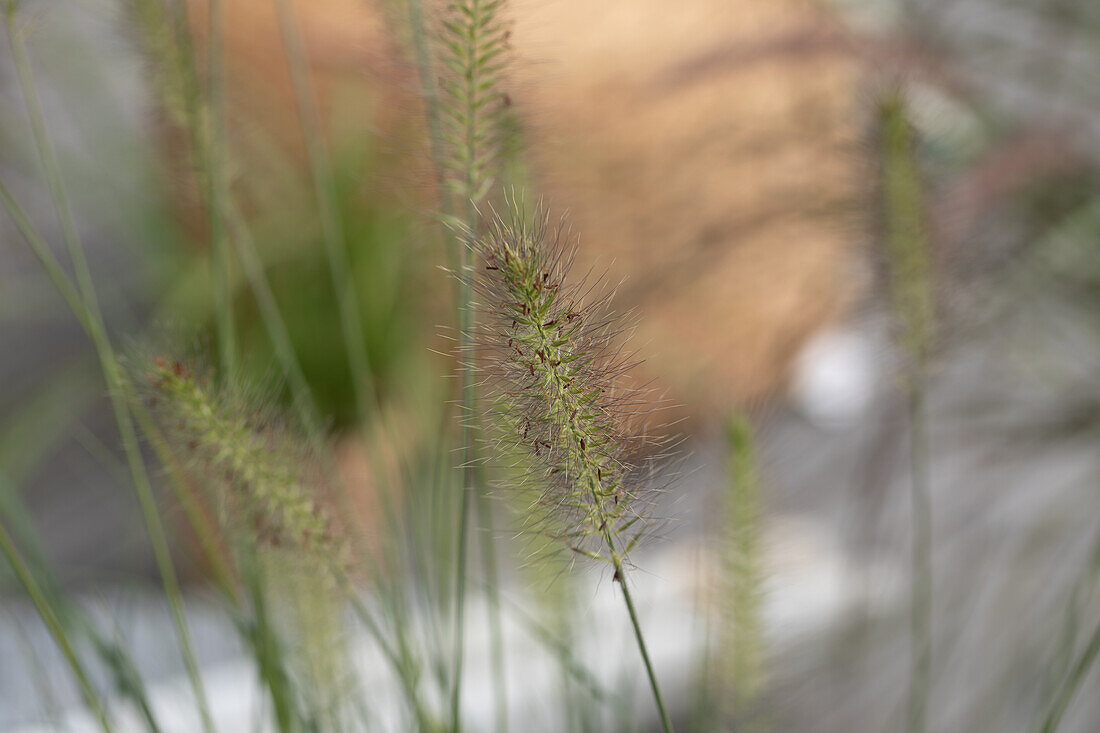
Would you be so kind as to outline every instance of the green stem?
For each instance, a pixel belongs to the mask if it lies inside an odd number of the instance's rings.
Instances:
[[[359,594],[345,574],[341,573],[338,579],[351,603],[353,611],[375,642],[398,676],[407,702],[417,720],[420,731],[429,731],[433,729],[428,715],[420,701],[418,693],[418,673],[405,644],[401,644],[400,653],[389,645],[381,627],[364,603]]]
[[[252,605],[252,621],[249,625],[246,637],[256,661],[260,678],[268,688],[277,730],[281,733],[297,733],[306,728],[284,662],[284,648],[272,621],[262,575],[264,571],[259,565],[253,548],[248,548],[244,562],[246,566],[244,572],[248,594]]]
[[[345,345],[345,351],[359,416],[362,421],[369,414],[377,414],[378,405],[351,267],[348,257],[346,232],[340,217],[338,197],[330,158],[327,151],[317,108],[316,96],[309,77],[309,71],[301,33],[288,0],[275,0],[280,30],[288,61],[296,107],[307,155],[330,273],[338,307],[338,316]]]
[[[230,261],[224,234],[224,205],[227,195],[225,167],[221,162],[225,131],[224,90],[224,73],[222,58],[224,7],[221,0],[210,0],[209,13],[208,69],[210,110],[207,120],[208,128],[205,165],[206,171],[207,213],[212,254],[211,260],[219,360],[223,380],[231,380],[236,364],[236,351],[229,271]]]
[[[506,598],[514,615],[526,629],[530,635],[556,657],[566,675],[574,680],[586,690],[592,697],[601,702],[606,701],[610,695],[596,678],[574,655],[572,646],[542,624],[523,609],[521,605],[512,600]]]
[[[219,199],[222,222],[228,230],[228,236],[254,298],[262,321],[271,341],[275,356],[292,395],[293,408],[309,437],[313,448],[318,455],[324,455],[324,435],[314,400],[296,354],[285,321],[282,317],[262,261],[243,215],[226,190],[225,195]],[[185,15],[181,9],[172,20],[177,51],[172,57],[178,65],[177,70],[183,80],[187,114],[187,133],[190,139],[194,164],[200,168],[212,164],[225,164],[221,156],[210,156],[209,149],[211,144],[202,120],[202,101],[191,38]],[[207,179],[218,179],[225,174],[205,171]]]
[[[139,425],[157,454],[158,458],[171,475],[179,497],[192,525],[199,534],[200,542],[209,559],[223,589],[232,598],[232,575],[221,554],[216,550],[217,544],[213,530],[204,518],[192,492],[187,489],[182,470],[173,457],[165,439],[130,385],[124,382],[124,388],[132,412]],[[0,200],[5,206],[22,234],[62,295],[90,339],[93,335],[92,326],[80,298],[68,277],[22,209],[14,200],[5,185],[0,180]],[[13,507],[4,505],[0,511],[7,511]],[[7,497],[6,493],[0,492],[0,496]]]
[[[496,699],[496,730],[501,733],[507,729],[508,713],[507,698],[505,654],[503,639],[498,566],[493,531],[492,508],[484,491],[479,489],[476,496],[481,536],[481,549],[486,577],[485,586],[489,606],[488,621],[490,640],[490,651]],[[479,485],[485,486],[482,480]]]
[[[471,435],[471,422],[474,418],[476,391],[472,366],[464,361],[461,365],[461,389],[460,440],[462,451],[463,492],[459,517],[458,549],[457,553],[454,682],[451,703],[451,723],[455,733],[461,730],[460,703],[464,650],[464,612],[466,591],[468,528],[469,506],[477,490],[475,471],[476,454]],[[473,200],[478,156],[477,113],[478,89],[480,82],[476,57],[479,47],[479,32],[482,8],[480,0],[473,0],[466,49],[468,60],[465,78],[467,102],[465,140],[467,167],[465,173],[465,227],[469,236],[475,236],[478,217],[476,206]],[[472,300],[472,252],[470,247],[461,246],[459,255],[461,275],[457,292],[457,308],[459,321],[460,359],[472,359],[474,316]]]
[[[470,364],[462,363],[461,368],[461,387],[460,441],[462,448],[462,496],[459,513],[459,529],[457,543],[454,681],[451,700],[451,719],[453,732],[460,732],[460,703],[464,650],[464,618],[467,577],[468,527],[469,506],[476,491],[474,472],[475,451],[471,437],[470,422],[473,418],[475,387]],[[472,358],[470,347],[472,335],[473,314],[470,305],[472,292],[468,277],[462,277],[459,289],[459,312],[460,350],[463,359]],[[468,248],[464,248],[461,259],[463,273],[469,273],[471,256]]]
[[[463,363],[461,395],[462,498],[459,512],[456,563],[454,682],[451,697],[451,723],[454,731],[460,731],[460,703],[464,649],[464,615],[467,574],[468,515],[472,496],[476,490],[475,464],[476,452],[470,437],[469,421],[473,420],[476,392],[471,367]],[[421,0],[408,0],[408,11],[435,172],[441,212],[446,219],[453,219],[454,207],[446,187],[444,131],[440,114],[438,90]],[[464,226],[469,236],[475,233],[478,216],[473,196],[478,140],[476,133],[478,76],[476,55],[479,39],[477,34],[482,8],[480,0],[474,0],[469,20],[470,36],[465,39],[468,69],[463,81],[467,90],[467,124],[465,140],[467,167],[464,184],[466,201]],[[448,236],[447,255],[451,271],[462,274],[455,292],[459,326],[460,353],[462,359],[471,358],[473,317],[471,284],[468,277],[472,254],[457,235]],[[506,719],[506,703],[503,699],[503,654],[493,653],[498,680],[498,727],[502,716]],[[502,645],[499,617],[499,600],[491,599],[494,617],[490,619],[494,650]],[[490,525],[484,553],[487,575],[496,578],[495,558]]]
[[[1067,678],[1061,686],[1039,730],[1043,733],[1055,733],[1069,705],[1079,688],[1100,651],[1100,625],[1094,631],[1085,649]]]
[[[928,473],[927,418],[925,404],[923,379],[917,375],[909,391],[912,547],[911,630],[911,648],[912,662],[910,680],[907,728],[910,733],[921,733],[925,730],[931,667],[932,559],[932,502]]]
[[[51,280],[82,327],[90,336],[92,327],[80,295],[57,259],[40,234],[30,221],[22,207],[17,203],[4,183],[0,180],[0,200],[22,235],[46,271]]]
[[[76,227],[52,141],[49,137],[22,36],[15,25],[15,1],[9,0],[6,6],[5,23],[20,86],[36,143],[75,273],[82,307],[109,391],[110,400],[127,458],[134,485],[174,622],[182,656],[196,699],[205,730],[210,733],[214,730],[200,676],[183,608],[182,596],[147,472],[138,445],[137,437],[125,400],[120,367],[108,337],[89,268]]]
[[[2,525],[0,525],[0,549],[5,555],[53,638],[65,657],[77,681],[86,702],[105,733],[111,733],[111,728],[102,705],[90,683],[88,675],[62,625],[34,578],[33,574],[20,556],[10,536]]]
[[[660,716],[665,733],[672,733],[673,727],[662,697],[652,663],[649,655],[636,610],[628,585],[624,567],[621,558],[613,551],[612,558],[618,580],[633,628],[637,643]],[[612,546],[612,538],[605,532],[605,538],[608,544]]]
[[[319,456],[325,455],[323,432],[311,391],[294,348],[290,334],[264,269],[264,265],[248,227],[237,208],[230,202],[227,208],[227,220],[232,233],[231,239],[257,306],[260,317],[271,341],[274,353],[292,395],[292,406],[311,442],[313,448]]]
[[[449,221],[455,214],[451,197],[447,193],[445,168],[446,152],[443,128],[439,107],[439,93],[434,70],[434,65],[423,13],[422,0],[408,0],[408,10],[421,94],[425,108],[435,180],[441,215]],[[453,272],[458,272],[463,245],[458,236],[443,227],[448,268]]]
[[[46,601],[63,630],[75,639],[85,638],[112,676],[115,688],[122,698],[137,706],[150,733],[159,733],[160,727],[151,708],[143,682],[128,653],[121,643],[108,640],[90,623],[81,610],[68,601],[59,591],[55,575],[51,570],[38,537],[34,534],[27,512],[10,477],[0,474],[0,491],[5,497],[0,504],[0,525],[14,526],[24,553],[30,558],[29,564],[21,557],[17,558],[28,568],[29,575],[38,585],[40,594]]]

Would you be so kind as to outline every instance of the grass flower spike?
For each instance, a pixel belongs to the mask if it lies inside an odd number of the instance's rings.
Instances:
[[[442,163],[448,185],[464,206],[476,204],[485,196],[493,182],[499,157],[501,118],[504,106],[500,84],[507,33],[502,16],[503,0],[454,0],[448,4],[440,39],[444,47],[440,59],[447,72],[441,81],[443,100],[440,110],[446,152]]]
[[[880,103],[880,119],[882,140],[883,214],[892,306],[898,329],[897,340],[910,360],[909,369],[920,369],[928,358],[935,336],[935,308],[931,277],[930,247],[923,186],[915,150],[916,142],[904,99],[896,94],[885,97]]]
[[[480,245],[484,260],[477,284],[478,295],[490,312],[475,342],[489,353],[490,392],[501,400],[509,434],[498,438],[521,447],[539,466],[533,479],[543,488],[530,519],[538,531],[564,541],[574,552],[616,564],[634,547],[650,523],[645,515],[643,486],[638,480],[647,467],[639,459],[647,441],[628,430],[643,411],[639,393],[618,384],[618,379],[631,365],[629,358],[613,347],[617,324],[603,296],[584,304],[584,285],[566,282],[572,253],[562,229],[550,231],[546,214],[541,212],[533,225],[522,222],[518,212],[511,222],[493,221]]]
[[[896,94],[886,96],[879,105],[882,142],[882,184],[886,254],[893,314],[896,325],[896,342],[905,355],[904,386],[908,402],[912,515],[912,548],[911,627],[912,659],[907,720],[907,731],[922,733],[927,729],[927,710],[932,677],[932,572],[933,512],[929,465],[929,426],[925,392],[928,379],[928,363],[934,343],[935,310],[929,234],[919,162],[916,153],[916,141],[904,98]]]
[[[622,386],[620,378],[632,365],[630,356],[614,345],[619,322],[609,307],[609,296],[599,294],[596,287],[567,281],[574,250],[564,227],[550,228],[548,213],[537,210],[532,224],[526,221],[520,207],[513,202],[509,220],[495,218],[474,248],[480,259],[473,286],[488,312],[474,341],[486,357],[488,394],[498,401],[501,434],[502,454],[522,454],[535,465],[526,475],[539,486],[538,497],[527,518],[531,529],[562,541],[572,552],[610,563],[627,605],[644,662],[666,730],[671,728],[649,659],[625,575],[625,558],[650,526],[646,499],[651,477],[645,453],[657,443],[633,428],[649,412],[639,390]]]
[[[309,552],[320,552],[330,558],[337,554],[330,523],[311,490],[304,483],[302,466],[309,463],[279,431],[249,418],[245,413],[215,396],[183,364],[157,359],[152,379],[155,400],[173,437],[192,454],[198,474],[207,477],[216,484],[224,481],[229,489],[221,495],[216,494],[210,499],[227,507],[227,521],[255,532],[257,541],[274,547],[296,547]]]

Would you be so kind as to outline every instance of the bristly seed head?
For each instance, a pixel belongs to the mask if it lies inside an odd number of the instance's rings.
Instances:
[[[487,422],[498,426],[497,446],[521,449],[536,465],[524,472],[529,482],[537,484],[540,494],[527,515],[528,528],[562,540],[569,549],[584,555],[613,562],[623,559],[653,522],[648,515],[654,449],[663,443],[645,432],[632,429],[652,413],[652,403],[636,388],[624,386],[621,378],[635,363],[615,345],[620,323],[609,307],[610,297],[596,286],[567,280],[576,247],[562,226],[550,228],[548,214],[539,208],[530,222],[514,201],[507,219],[491,216],[486,234],[470,245],[477,255],[494,267],[475,268],[470,276],[482,302],[502,304],[483,317],[474,341],[489,377],[485,389],[500,407]]]
[[[337,561],[341,552],[324,509],[315,499],[317,492],[310,489],[305,467],[311,462],[299,453],[285,434],[253,411],[247,411],[211,391],[203,381],[178,361],[171,362],[158,358],[149,377],[152,389],[160,396],[158,413],[163,423],[169,425],[168,436],[186,448],[186,456],[199,475],[205,475],[219,494],[210,498],[227,504],[232,510],[227,520],[234,523],[237,529],[249,528],[262,546],[294,548],[319,557],[326,562]]]

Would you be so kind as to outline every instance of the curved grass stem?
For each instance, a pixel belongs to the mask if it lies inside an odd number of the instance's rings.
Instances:
[[[912,523],[911,651],[912,656],[908,711],[908,730],[912,733],[922,733],[926,728],[926,723],[931,665],[932,566],[931,558],[932,536],[932,503],[928,473],[927,420],[923,384],[917,383],[910,387],[909,401]]]
[[[1039,729],[1040,733],[1055,733],[1069,705],[1085,678],[1100,652],[1100,625],[1093,632],[1088,643],[1067,677],[1059,689]]]
[[[16,3],[9,0],[5,8],[5,24],[19,84],[31,124],[32,131],[75,273],[83,318],[81,322],[87,324],[108,387],[110,399],[143,517],[166,594],[184,663],[195,696],[203,727],[209,733],[214,730],[183,607],[182,595],[171,558],[166,535],[153,494],[151,483],[139,449],[137,436],[124,394],[122,371],[108,337],[90,271],[77,230],[53,144],[48,132],[22,35],[16,25]]]
[[[206,214],[208,219],[215,318],[219,360],[222,380],[230,380],[236,369],[236,349],[229,269],[230,261],[224,230],[224,203],[227,199],[226,168],[222,162],[225,134],[224,97],[224,71],[222,61],[222,51],[224,23],[224,6],[222,0],[211,0],[209,9],[208,74],[210,113],[206,121],[208,126],[205,167],[206,173]]]
[[[622,559],[615,552],[612,557],[618,582],[626,605],[642,660],[661,720],[663,731],[667,733],[672,733],[673,727],[663,699],[653,665],[651,660],[631,593],[628,586]],[[608,535],[605,540],[611,545],[612,540]]]
[[[99,725],[105,733],[111,733],[112,729],[100,700],[91,684],[86,670],[76,653],[74,647],[58,617],[35,580],[34,575],[19,554],[10,536],[0,523],[0,549],[8,560],[58,647],[62,652],[77,682],[85,701]]]

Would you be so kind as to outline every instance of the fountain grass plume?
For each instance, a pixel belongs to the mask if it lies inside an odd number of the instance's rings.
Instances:
[[[252,615],[241,618],[245,638],[256,657],[263,680],[270,689],[279,730],[294,730],[319,725],[324,729],[339,729],[353,698],[338,617],[347,584],[348,547],[325,506],[331,502],[321,463],[306,444],[294,439],[292,430],[277,413],[255,405],[264,403],[226,387],[216,388],[178,361],[157,358],[146,376],[146,390],[152,411],[162,425],[165,437],[189,472],[205,487],[205,498],[219,519],[226,543],[248,589]]]
[[[916,151],[916,140],[904,98],[899,92],[885,95],[879,104],[882,188],[885,250],[890,296],[897,343],[904,355],[903,378],[908,405],[912,518],[911,587],[911,666],[907,711],[907,731],[921,733],[926,730],[929,693],[931,687],[933,578],[932,557],[932,499],[929,473],[928,420],[925,394],[929,359],[933,348],[935,316],[930,240],[921,174]]]
[[[721,612],[719,678],[721,689],[716,690],[720,711],[726,722],[736,721],[736,730],[759,730],[765,727],[757,709],[760,694],[764,684],[763,595],[763,576],[761,550],[761,523],[762,515],[760,478],[752,424],[744,414],[733,414],[727,423],[726,434],[728,450],[727,467],[728,481],[722,509],[723,537],[721,576]]]
[[[503,15],[504,0],[448,0],[433,39],[438,45],[437,57],[442,65],[437,94],[419,0],[409,0],[433,154],[440,188],[441,218],[461,231],[477,232],[482,228],[477,206],[489,191],[499,166],[505,98],[499,87],[508,35]],[[452,729],[461,730],[460,705],[464,657],[469,505],[473,499],[483,502],[475,473],[477,457],[469,423],[474,417],[476,387],[471,369],[465,365],[461,370],[461,420],[460,437],[463,492],[458,522],[456,561],[454,669],[450,703]],[[498,730],[506,719],[506,694],[500,638],[499,602],[495,580],[490,587],[494,663],[498,704]],[[459,281],[455,295],[461,350],[470,351],[475,320],[472,285],[467,277]],[[466,272],[471,269],[471,254],[458,237],[451,237],[449,256],[451,269]],[[487,526],[484,545],[487,576],[496,578],[492,560],[491,526]],[[484,521],[491,522],[491,513],[483,506],[479,514]]]
[[[260,545],[277,548],[292,547],[325,560],[321,567],[338,560],[345,553],[317,491],[306,479],[307,467],[316,463],[308,452],[299,447],[273,418],[256,409],[247,408],[245,401],[218,394],[180,362],[158,358],[149,374],[150,403],[160,417],[170,442],[183,450],[193,472],[205,479],[209,490],[208,500],[216,506],[228,532],[244,529],[253,533]]]
[[[593,283],[568,279],[576,248],[563,223],[552,227],[547,210],[539,206],[530,220],[513,196],[506,217],[490,216],[485,234],[469,244],[479,260],[474,271],[467,273],[484,313],[473,339],[485,379],[482,386],[497,408],[488,423],[494,426],[493,440],[500,455],[522,454],[531,465],[523,481],[538,488],[525,520],[528,529],[557,540],[575,554],[608,563],[623,595],[665,730],[671,729],[626,578],[627,557],[654,523],[651,517],[652,456],[665,442],[642,429],[652,409],[646,390],[627,385],[623,377],[637,362],[618,342],[622,321],[610,307],[611,293]]]
[[[155,89],[158,108],[167,123],[178,130],[185,130],[191,123],[191,116],[199,114],[200,106],[196,79],[188,74],[189,68],[186,56],[190,53],[190,47],[181,43],[181,25],[184,21],[173,8],[159,0],[130,0],[123,7],[133,28],[142,52],[148,61],[146,65],[151,83]]]
[[[440,80],[441,100],[439,109],[443,147],[441,165],[446,183],[465,208],[475,205],[485,197],[493,183],[500,156],[501,122],[506,103],[500,88],[501,75],[505,67],[503,55],[506,49],[507,30],[502,15],[504,0],[452,0],[447,5],[439,37],[442,48],[439,58],[446,72]]]

